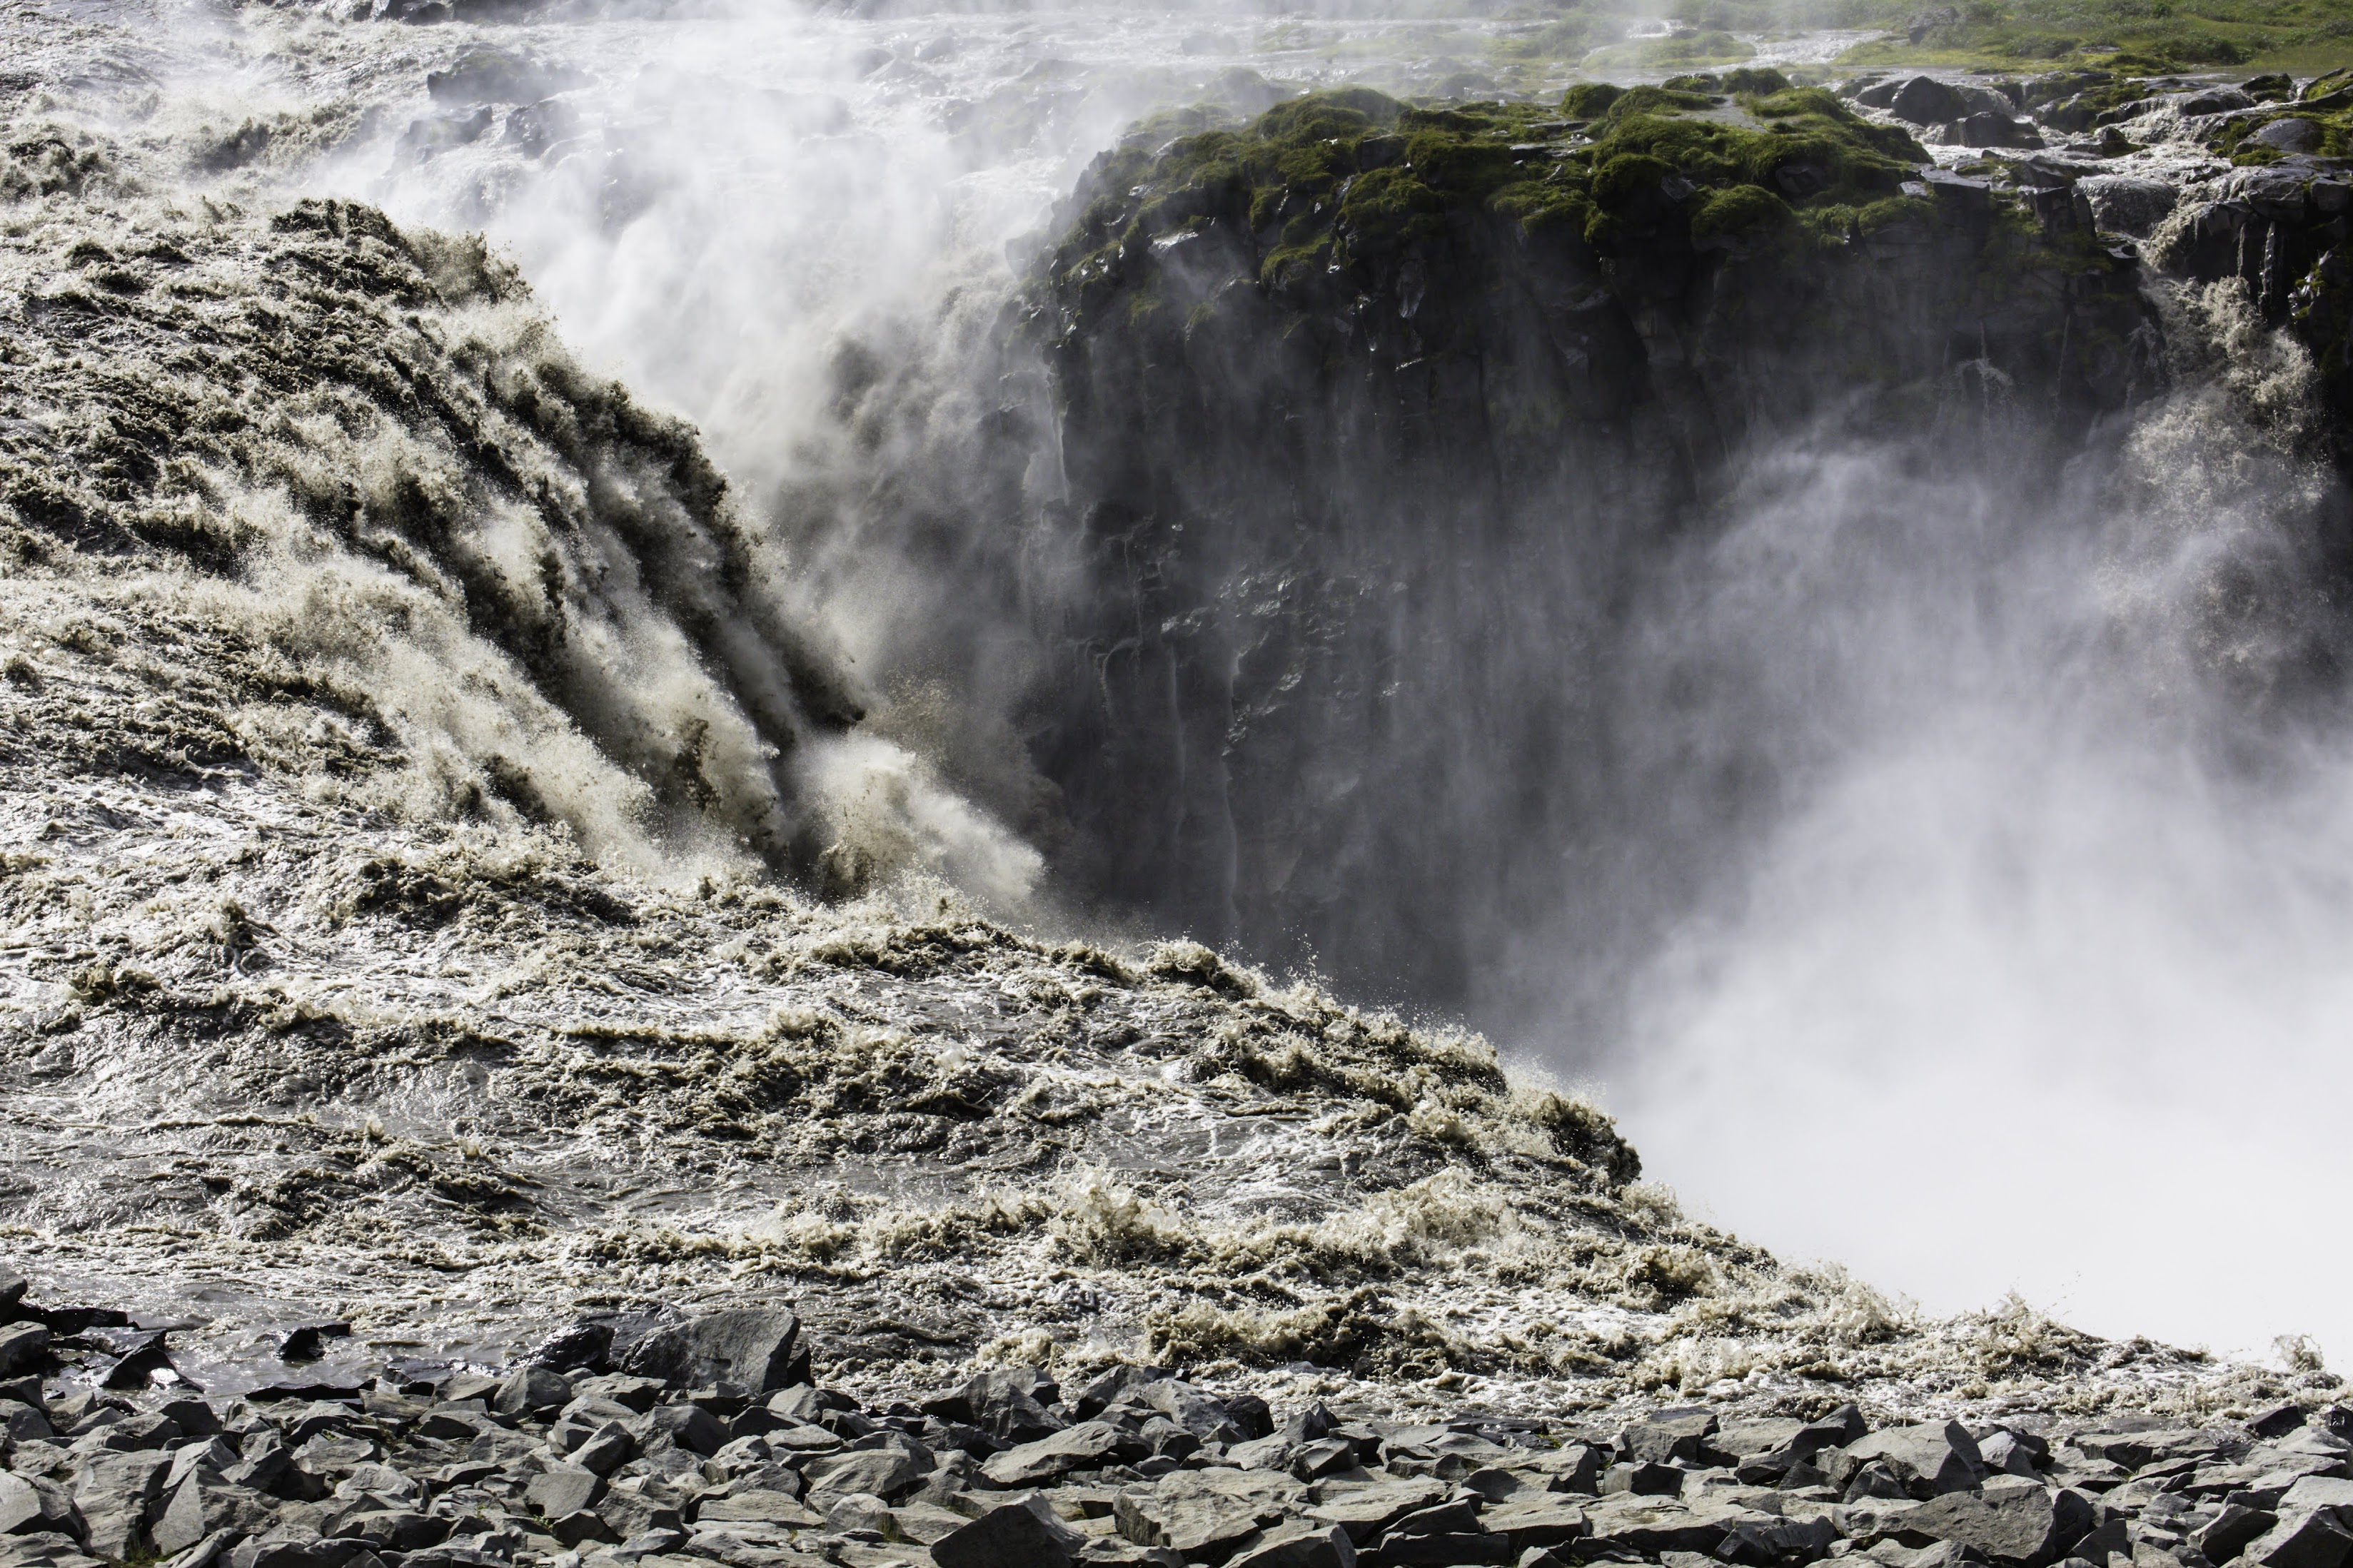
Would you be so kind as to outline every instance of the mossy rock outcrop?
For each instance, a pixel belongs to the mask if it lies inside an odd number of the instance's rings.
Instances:
[[[1934,172],[1908,132],[1864,120],[1834,96],[1761,71],[1628,89],[1584,86],[1559,103],[1413,106],[1363,90],[1305,95],[1247,123],[1199,111],[1147,122],[1090,170],[1034,268],[1019,331],[1041,350],[1053,382],[1071,508],[1046,555],[1066,565],[1029,603],[1058,658],[1033,749],[1068,810],[1089,890],[1196,932],[1422,997],[1459,997],[1482,948],[1556,901],[1562,853],[1606,832],[1636,781],[1595,748],[1621,605],[1675,540],[1704,535],[1729,475],[1793,431],[1930,426],[1958,453],[2000,422],[2004,474],[2050,470],[2096,417],[2149,384],[2153,336],[2130,260],[2056,205]],[[1556,699],[1534,708],[1509,696],[1531,666],[1562,668]],[[1394,830],[1398,797],[1431,803],[1409,836]],[[1502,853],[1497,817],[1525,826],[1524,852]]]

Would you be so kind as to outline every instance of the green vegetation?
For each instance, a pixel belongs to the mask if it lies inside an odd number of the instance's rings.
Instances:
[[[2241,165],[2268,164],[2295,152],[2334,158],[2353,157],[2353,106],[2342,101],[2319,110],[2297,104],[2284,104],[2231,118],[2215,142],[2216,149]],[[2266,128],[2281,121],[2308,121],[2317,134],[2312,140],[2294,139],[2287,146],[2258,138]]]
[[[2010,4],[1977,2],[1930,9],[1871,1],[1852,9],[1878,13],[1863,25],[1886,25],[1890,35],[1849,52],[1842,65],[1948,64],[2036,68],[2078,64],[2145,71],[2268,66],[2310,70],[2353,60],[2353,4],[2347,0],[2016,0]]]
[[[1834,239],[1929,211],[1901,190],[1926,153],[1905,130],[1866,122],[1824,89],[1794,87],[1778,71],[1746,69],[1624,89],[1591,84],[1570,90],[1557,110],[1525,102],[1416,108],[1363,89],[1313,94],[1282,104],[1247,125],[1219,123],[1197,110],[1142,125],[1092,175],[1087,203],[1050,264],[1057,279],[1082,288],[1116,279],[1121,258],[1214,226],[1250,230],[1262,259],[1261,280],[1279,288],[1443,237],[1468,216],[1514,221],[1531,236],[1563,226],[1607,254],[1682,227],[1703,247]],[[1133,317],[1156,309],[1146,292],[1129,303]]]
[[[1585,1],[1542,5],[1543,28],[1498,47],[1499,57],[1576,60],[1583,48],[1602,50],[1583,62],[1588,70],[1662,70],[1748,58],[1742,38],[1820,28],[1876,30],[1883,36],[1860,44],[1839,62],[1844,68],[1941,65],[2030,71],[2081,64],[2148,72],[2196,69],[2287,69],[2306,74],[2353,63],[2353,0],[1669,0],[1663,15],[1687,31],[1679,38],[1620,43],[1626,13],[1616,5]]]
[[[2249,91],[2267,101],[2257,109],[2231,118],[2216,140],[2215,148],[2241,164],[2269,164],[2294,151],[2332,157],[2353,157],[2353,69],[2334,71],[2307,83],[2300,95],[2291,95],[2285,78],[2246,83]],[[2277,140],[2279,131],[2265,135],[2266,129],[2283,121],[2305,121],[2312,128],[2304,135]],[[2281,132],[2301,128],[2281,125]],[[2258,86],[2277,90],[2256,91]]]

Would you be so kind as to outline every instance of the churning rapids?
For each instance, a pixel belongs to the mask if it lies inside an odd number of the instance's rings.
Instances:
[[[2099,1407],[2203,1419],[2336,1386],[2312,1345],[2353,1345],[2353,729],[2344,701],[2342,416],[2253,269],[2200,263],[2230,170],[2179,103],[2131,122],[2137,151],[2066,174],[2058,216],[1820,265],[1729,240],[1671,254],[1603,172],[1575,199],[1616,260],[1398,198],[1400,233],[1444,235],[1320,294],[1340,261],[1266,255],[1396,175],[1398,100],[1554,104],[1581,75],[1535,24],[1389,14],[5,2],[0,5],[0,1204],[34,1299],[103,1300],[171,1331],[180,1373],[216,1392],[279,1377],[289,1326],[350,1323],[316,1375],[359,1377],[390,1358],[497,1366],[583,1313],[641,1327],[660,1309],[795,1303],[818,1373],[879,1399],[973,1363],[1077,1371],[1123,1356],[1381,1411],[1609,1409],[1681,1394],[1795,1411],[1831,1386],[1878,1414]],[[1241,125],[1312,89],[1366,172],[1164,228],[1187,133]],[[1444,129],[1481,158],[1548,160],[1587,127],[1551,110]],[[1910,132],[1840,109],[1863,180]],[[1840,37],[1764,42],[1757,68],[1829,58]],[[2014,241],[2022,284],[1955,328]]]

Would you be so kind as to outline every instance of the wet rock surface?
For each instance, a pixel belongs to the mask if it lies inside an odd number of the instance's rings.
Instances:
[[[738,1343],[745,1319],[740,1310],[685,1318],[561,1375],[525,1363],[504,1373],[415,1360],[327,1385],[259,1385],[240,1396],[199,1397],[178,1378],[116,1394],[26,1378],[0,1392],[25,1421],[0,1453],[0,1562],[55,1568],[165,1557],[176,1568],[218,1563],[586,1568],[644,1563],[985,1568],[1082,1563],[1333,1568],[1374,1564],[1647,1563],[1797,1565],[1856,1555],[1890,1568],[1946,1564],[2339,1568],[2353,1549],[2353,1413],[2333,1405],[2183,1429],[2122,1414],[2087,1426],[2042,1415],[1873,1428],[1852,1404],[1810,1422],[1672,1407],[1584,1423],[1464,1407],[1440,1420],[1405,1421],[1315,1399],[1293,1407],[1146,1366],[1123,1365],[1070,1390],[1039,1369],[985,1372],[955,1386],[864,1401],[835,1386],[646,1378],[611,1370],[657,1335]],[[952,1415],[997,1405],[1017,1383],[1039,1439],[1011,1445]],[[584,1467],[575,1434],[595,1421],[609,1461]],[[1651,1468],[1660,1482],[1632,1492],[1596,1479]]]

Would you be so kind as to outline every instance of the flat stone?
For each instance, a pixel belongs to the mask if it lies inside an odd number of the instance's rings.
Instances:
[[[71,1537],[58,1531],[46,1531],[0,1538],[0,1563],[8,1568],[106,1568],[98,1559],[85,1555]]]
[[[1365,1561],[1374,1568],[1441,1568],[1445,1566],[1511,1563],[1516,1554],[1506,1539],[1491,1534],[1465,1532],[1384,1538],[1366,1554]]]
[[[534,1512],[552,1521],[593,1508],[606,1491],[605,1480],[594,1472],[574,1466],[553,1467],[530,1479],[523,1495]]]
[[[839,1448],[844,1445],[839,1436],[822,1426],[810,1425],[786,1426],[765,1435],[771,1446],[800,1452],[826,1452]]]
[[[1443,1500],[1449,1489],[1433,1479],[1409,1478],[1388,1479],[1341,1485],[1338,1478],[1328,1478],[1315,1488],[1307,1512],[1308,1518],[1344,1528],[1357,1545],[1366,1543],[1396,1521]]]
[[[1120,1536],[1090,1537],[1082,1551],[1081,1563],[1088,1568],[1187,1568],[1186,1561],[1180,1554],[1167,1549],[1140,1547]]]
[[[623,1539],[624,1543],[651,1532],[680,1533],[682,1518],[679,1509],[642,1491],[616,1487],[592,1510]]]
[[[2036,1451],[2015,1432],[1999,1429],[1979,1439],[1980,1457],[1989,1470],[2029,1479],[2040,1479]]]
[[[1305,1442],[1288,1451],[1285,1467],[1296,1478],[1303,1481],[1311,1481],[1355,1466],[1356,1456],[1356,1445],[1349,1439],[1335,1436]],[[1260,1442],[1290,1442],[1287,1438],[1272,1437]]]
[[[1717,1561],[1762,1567],[1766,1565],[1811,1562],[1825,1556],[1839,1536],[1827,1517],[1786,1518],[1760,1512],[1733,1523],[1713,1554]]]
[[[340,1539],[359,1541],[375,1551],[413,1552],[441,1544],[450,1534],[451,1521],[411,1510],[370,1510],[343,1519],[333,1532]]]
[[[446,1441],[469,1442],[497,1426],[480,1401],[448,1402],[438,1406],[418,1425],[419,1436]]]
[[[893,1447],[855,1451],[847,1451],[809,1460],[802,1468],[810,1491],[845,1495],[862,1492],[887,1499],[902,1497],[918,1486],[929,1468],[903,1447]]]
[[[1761,1418],[1734,1421],[1721,1426],[1709,1440],[1709,1447],[1735,1459],[1787,1449],[1807,1425],[1793,1418]]]
[[[547,1532],[562,1544],[570,1548],[577,1548],[587,1542],[618,1543],[621,1538],[602,1518],[592,1510],[584,1510],[551,1520]]]
[[[1121,1492],[1113,1510],[1121,1534],[1140,1546],[1170,1548],[1188,1557],[1218,1563],[1260,1529],[1278,1524],[1299,1510],[1307,1495],[1303,1486],[1275,1472],[1209,1469],[1174,1472],[1153,1486]]]
[[[1862,1548],[1884,1540],[1902,1540],[1908,1532],[1908,1518],[1925,1505],[1912,1499],[1865,1498],[1836,1507],[1831,1513],[1841,1531]],[[1910,1543],[1915,1547],[1929,1538],[1914,1534]]]
[[[2316,1475],[2306,1475],[2297,1479],[2281,1498],[2279,1507],[2282,1513],[2323,1507],[2353,1510],[2353,1479],[2333,1478]]]
[[[1588,1531],[1583,1540],[1589,1549],[1615,1549],[1651,1559],[1669,1550],[1713,1554],[1737,1521],[1770,1518],[1743,1510],[1711,1507],[1689,1508],[1670,1500],[1625,1494],[1603,1498],[1584,1507]]]
[[[1475,1499],[1457,1497],[1408,1514],[1393,1522],[1382,1534],[1384,1542],[1409,1537],[1478,1533],[1482,1531],[1480,1506]]]
[[[575,1401],[592,1399],[609,1402],[637,1415],[645,1414],[660,1402],[666,1388],[660,1380],[618,1373],[573,1379]]]
[[[1516,1473],[1531,1474],[1542,1478],[1542,1489],[1592,1495],[1599,1493],[1601,1451],[1588,1444],[1572,1444],[1558,1449],[1537,1450],[1514,1457],[1509,1468]]]
[[[1862,1438],[1869,1431],[1858,1406],[1851,1403],[1834,1409],[1821,1417],[1804,1426],[1789,1445],[1791,1451],[1809,1460],[1815,1459],[1824,1449],[1842,1447]],[[1983,195],[1986,188],[1980,185],[1979,194]]]
[[[1583,1537],[1588,1528],[1584,1509],[1548,1494],[1535,1494],[1488,1509],[1481,1518],[1487,1531],[1506,1537],[1517,1551],[1558,1546]]]
[[[822,1517],[788,1492],[753,1489],[717,1498],[703,1498],[696,1509],[696,1524],[754,1522],[798,1528],[813,1527],[825,1521]]]
[[[1229,1561],[1229,1568],[1356,1568],[1356,1550],[1348,1533],[1337,1525],[1294,1521],[1278,1526],[1244,1543]]]
[[[606,1364],[615,1337],[611,1325],[603,1322],[581,1321],[557,1331],[528,1354],[528,1363],[566,1373],[596,1369]],[[509,139],[515,139],[511,122]]]
[[[2243,91],[2234,87],[2217,85],[2178,97],[2173,100],[2179,113],[2189,116],[2200,116],[2235,112],[2255,108],[2255,100]]]
[[[1005,1488],[1029,1487],[1053,1480],[1076,1469],[1097,1468],[1108,1462],[1128,1462],[1150,1456],[1150,1446],[1109,1422],[1095,1419],[989,1457],[980,1468],[989,1479]]]
[[[0,1534],[12,1534],[27,1531],[38,1531],[48,1528],[54,1521],[49,1519],[42,1495],[28,1479],[0,1471]]]
[[[2138,1470],[2156,1461],[2211,1453],[2220,1446],[2219,1436],[2189,1428],[2159,1428],[2132,1432],[2080,1434],[2072,1440],[2072,1446],[2086,1455],[2117,1463],[2128,1470]],[[2296,187],[2300,203],[2301,186]]]
[[[891,1511],[891,1529],[895,1537],[927,1546],[971,1522],[964,1516],[929,1503],[916,1500],[894,1506]]]
[[[1071,1398],[1068,1405],[1083,1419],[1092,1419],[1113,1405],[1120,1403],[1131,1393],[1153,1383],[1170,1378],[1175,1374],[1168,1369],[1119,1365],[1107,1370]],[[1320,1437],[1320,1431],[1311,1435]]]
[[[1932,198],[1949,210],[1963,214],[1985,213],[1990,211],[1991,187],[1989,182],[1969,178],[1939,168],[1931,168],[1922,173],[1921,179]]]
[[[1201,1441],[1234,1445],[1269,1435],[1263,1426],[1239,1419],[1229,1404],[1191,1384],[1176,1379],[1161,1379],[1136,1389],[1128,1400],[1162,1414]]]
[[[1292,1454],[1299,1445],[1286,1436],[1276,1434],[1230,1446],[1226,1452],[1227,1459],[1240,1468],[1289,1470]]]

